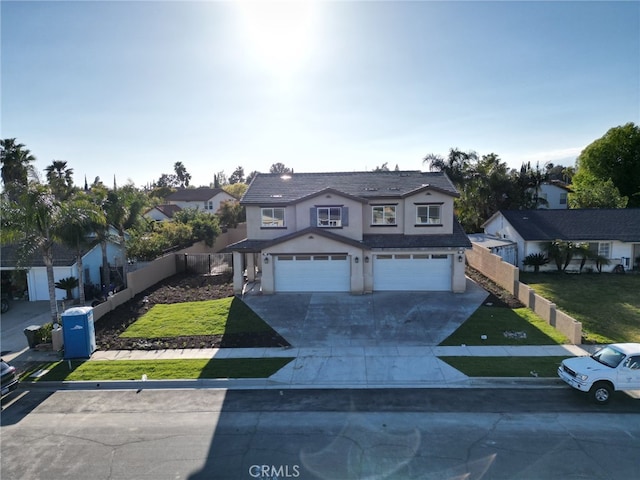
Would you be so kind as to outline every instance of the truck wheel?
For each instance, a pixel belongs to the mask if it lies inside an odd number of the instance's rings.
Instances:
[[[589,392],[590,397],[596,404],[603,405],[608,403],[612,395],[613,391],[612,387],[609,383],[605,382],[596,382],[592,387]]]

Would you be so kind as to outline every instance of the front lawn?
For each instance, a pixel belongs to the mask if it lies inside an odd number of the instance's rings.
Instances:
[[[640,275],[632,274],[587,273],[581,274],[566,274],[554,272],[533,274],[520,272],[520,280],[530,286],[540,295],[555,303],[560,310],[570,315],[582,323],[584,336],[587,341],[598,343],[631,342],[640,342]]]
[[[557,370],[562,360],[571,357],[491,357],[469,356],[446,356],[439,358],[466,375],[472,377],[557,377]]]
[[[501,307],[480,306],[469,319],[468,319],[451,335],[440,344],[444,346],[473,345],[549,345],[569,343],[567,338],[530,310],[526,308],[512,309]],[[482,335],[486,335],[486,340],[481,339]]]
[[[223,299],[170,304],[156,304],[145,314],[128,327],[121,335],[122,337],[137,338],[154,338],[215,335],[268,332],[271,328],[243,302],[235,297],[221,298]]]
[[[60,361],[39,367],[50,372],[34,380],[28,377],[24,380],[43,381],[95,381],[118,380],[139,380],[146,374],[148,380],[161,380],[178,379],[182,380],[195,379],[240,378],[267,378],[289,363],[294,358],[240,358],[236,359],[194,359],[172,360],[118,360],[72,361],[70,371],[68,361]]]

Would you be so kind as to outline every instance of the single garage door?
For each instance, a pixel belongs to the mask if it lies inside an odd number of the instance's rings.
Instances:
[[[452,255],[418,254],[380,254],[374,256],[373,272],[374,280],[374,290],[381,291],[451,291]]]
[[[331,292],[335,291],[344,292],[350,291],[350,267],[349,256],[342,254],[327,255],[275,255],[275,292]]]

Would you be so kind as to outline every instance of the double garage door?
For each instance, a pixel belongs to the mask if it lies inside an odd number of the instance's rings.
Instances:
[[[375,254],[374,258],[373,269],[374,283],[373,287],[374,291],[450,291],[452,276],[452,255],[420,254]]]
[[[349,256],[342,254],[327,255],[275,255],[275,290],[281,292],[350,292],[350,267]]]

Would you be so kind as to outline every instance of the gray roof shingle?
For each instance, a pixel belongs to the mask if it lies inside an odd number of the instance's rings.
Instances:
[[[219,193],[223,192],[223,190],[219,188],[200,187],[198,188],[192,188],[180,189],[166,197],[165,201],[204,201],[209,200]]]
[[[425,188],[431,188],[453,196],[458,196],[458,192],[445,173],[437,172],[403,171],[392,171],[388,172],[342,172],[320,173],[294,173],[284,176],[280,174],[257,174],[240,202],[245,205],[284,204],[294,203],[323,190],[329,189],[362,199],[387,198],[400,198]]]
[[[580,209],[552,210],[540,209],[538,210],[513,210],[501,211],[505,218],[518,232],[526,241],[549,241],[556,240],[581,241],[616,240],[626,242],[640,242],[640,209]]]

